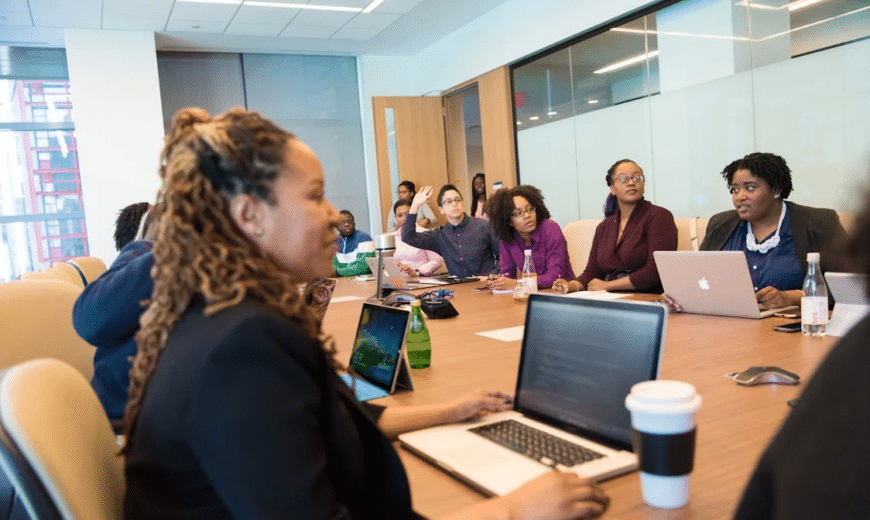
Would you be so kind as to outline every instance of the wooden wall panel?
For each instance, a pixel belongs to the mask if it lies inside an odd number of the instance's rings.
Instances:
[[[490,190],[493,182],[502,180],[504,187],[516,186],[517,182],[516,155],[514,134],[515,128],[513,116],[509,74],[509,68],[505,66],[487,73],[477,78],[480,100],[482,143],[483,149],[484,171],[486,175],[488,190]]]
[[[375,124],[377,159],[382,222],[385,230],[388,215],[392,208],[392,203],[395,186],[391,185],[384,109],[394,108],[399,171],[400,180],[412,180],[418,189],[429,184],[437,190],[447,182],[447,173],[445,137],[441,103],[441,97],[373,97],[373,108]],[[433,197],[430,201],[430,206],[440,223],[444,221]]]

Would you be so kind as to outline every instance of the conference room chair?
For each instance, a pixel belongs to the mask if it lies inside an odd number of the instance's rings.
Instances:
[[[677,250],[682,251],[698,251],[705,235],[708,219],[699,217],[687,217],[683,218],[674,218],[678,232],[678,245]]]
[[[591,249],[596,227],[602,221],[595,219],[588,219],[571,222],[567,224],[562,230],[566,240],[570,262],[575,275],[579,276],[585,269]]]
[[[74,304],[82,289],[70,283],[55,279],[33,279],[0,283],[0,321],[3,331],[0,341],[0,369],[32,359],[47,357],[60,359],[72,365],[88,380],[92,377],[94,348],[80,337],[75,331],[72,324],[72,311]]]
[[[65,264],[67,268],[57,267],[62,264],[56,264],[39,271],[30,271],[21,274],[20,280],[59,280],[75,286],[79,288],[79,290],[83,289],[85,285],[81,277],[73,266]]]
[[[107,417],[96,395],[88,382],[73,366],[55,359],[37,359],[18,364],[0,373],[0,464],[28,514],[35,520],[116,520],[123,517],[124,474],[122,458],[117,455],[118,447]]]
[[[106,264],[98,257],[89,256],[87,257],[78,257],[70,259],[66,262],[76,267],[77,267],[84,278],[86,284],[95,280],[107,270]]]

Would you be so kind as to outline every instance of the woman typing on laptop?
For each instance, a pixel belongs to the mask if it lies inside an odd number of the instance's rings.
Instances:
[[[587,265],[583,273],[575,280],[558,279],[553,285],[554,291],[563,293],[587,290],[661,292],[661,284],[652,252],[659,250],[676,251],[678,241],[677,228],[671,212],[644,199],[645,178],[642,169],[633,161],[624,159],[617,162],[608,169],[605,179],[611,190],[604,207],[605,218],[596,229]]]
[[[807,207],[785,200],[792,191],[791,171],[783,157],[770,153],[752,153],[729,164],[721,174],[726,181],[735,209],[717,214],[710,218],[700,250],[713,251],[744,251],[757,299],[764,309],[773,309],[800,304],[802,295],[801,286],[806,273],[808,252],[822,252],[822,272],[831,270],[832,259],[837,255],[825,254],[833,245],[841,245],[845,240],[846,234],[835,211],[828,209]],[[674,310],[681,310],[678,304],[673,303]]]
[[[125,416],[126,493],[124,518],[415,518],[404,468],[388,437],[405,431],[455,421],[507,408],[509,400],[497,392],[477,392],[443,405],[386,408],[359,404],[335,372],[340,367],[332,341],[325,336],[311,308],[303,303],[296,284],[329,275],[336,246],[334,231],[339,214],[324,197],[324,175],[317,157],[305,144],[255,113],[236,108],[212,119],[202,109],[182,109],[175,117],[162,154],[160,173],[164,183],[155,206],[154,287],[150,305],[142,317]],[[572,474],[551,472],[508,495],[483,502],[456,515],[465,518],[575,518],[600,516],[607,507],[607,498],[597,486]]]

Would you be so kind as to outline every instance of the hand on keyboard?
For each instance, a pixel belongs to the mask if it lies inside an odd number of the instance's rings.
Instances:
[[[555,519],[596,518],[602,515],[608,508],[610,499],[600,487],[588,480],[580,477],[573,473],[553,471],[541,476],[502,498],[509,510],[508,518],[531,520]]]

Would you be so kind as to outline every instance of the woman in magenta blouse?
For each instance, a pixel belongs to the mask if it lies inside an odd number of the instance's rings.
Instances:
[[[587,265],[583,273],[575,280],[557,280],[552,287],[559,292],[573,292],[581,290],[591,290],[661,292],[660,280],[652,253],[658,250],[676,250],[678,242],[676,225],[671,212],[644,199],[644,175],[640,167],[632,160],[624,159],[614,164],[607,172],[606,180],[611,192],[605,205],[605,218],[596,229]]]
[[[550,214],[544,203],[542,193],[536,188],[527,184],[516,187],[498,190],[489,198],[485,209],[495,235],[500,241],[499,274],[488,281],[488,286],[493,289],[510,289],[516,286],[517,272],[523,268],[525,249],[531,249],[533,262],[536,268],[538,287],[543,289],[550,288],[556,279],[563,277],[574,277],[568,257],[566,241],[558,224],[549,218]]]

